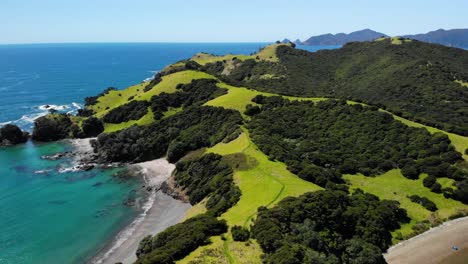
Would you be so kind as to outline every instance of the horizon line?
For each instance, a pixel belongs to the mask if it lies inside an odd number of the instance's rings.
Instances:
[[[275,43],[275,41],[70,41],[70,42],[67,41],[63,42],[26,42],[4,43],[0,43],[0,45],[6,46],[7,45],[38,45],[59,44],[232,44],[253,44],[257,43],[261,44],[270,43]]]

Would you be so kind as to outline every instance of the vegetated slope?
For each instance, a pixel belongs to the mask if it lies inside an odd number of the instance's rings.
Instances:
[[[350,43],[339,49],[333,50],[325,50],[312,53],[285,45],[277,47],[278,63],[252,60],[238,61],[227,71],[228,63],[218,62],[205,65],[202,69],[217,76],[231,85],[249,87],[262,91],[286,95],[339,98],[365,102],[382,106],[399,115],[433,126],[459,134],[468,135],[468,90],[460,82],[468,83],[468,51],[412,40],[392,38],[371,42],[360,42]]]
[[[437,193],[444,192],[448,196],[468,204],[468,171],[454,164],[462,161],[462,155],[453,148],[448,137],[441,133],[431,135],[427,130],[408,127],[393,119],[391,115],[381,112],[376,108],[347,104],[343,101],[329,100],[317,103],[307,102],[290,102],[279,97],[271,97],[257,96],[253,101],[262,105],[259,113],[254,115],[248,126],[254,141],[270,158],[283,161],[288,165],[288,169],[302,178],[328,188],[336,188],[335,184],[342,183],[341,174],[354,174],[358,172],[367,175],[377,175],[382,174],[394,168],[400,168],[404,176],[411,179],[418,179],[421,173],[426,173],[430,176],[424,180],[424,185]],[[437,177],[448,177],[458,182],[456,189],[448,188],[443,190],[436,180]]]
[[[382,254],[391,244],[391,231],[398,228],[401,222],[407,221],[406,211],[399,208],[397,202],[385,200],[381,201],[375,196],[358,191],[349,196],[346,192],[325,190],[312,193],[307,193],[297,198],[286,198],[272,209],[260,208],[258,217],[252,228],[253,236],[257,239],[265,253],[264,263],[325,263],[366,263],[370,264],[385,263]]]

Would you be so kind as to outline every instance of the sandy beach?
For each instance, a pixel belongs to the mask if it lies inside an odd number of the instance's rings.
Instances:
[[[464,217],[447,222],[422,234],[408,240],[400,243],[390,248],[384,256],[386,260],[389,264],[405,263],[406,264],[416,264],[423,263],[427,264],[456,263],[468,263],[468,260],[457,262],[461,259],[455,260],[455,258],[462,258],[466,257],[466,251],[468,248],[468,217]],[[450,249],[454,245],[458,247],[458,251]]]
[[[190,204],[179,201],[167,195],[160,191],[153,192],[147,204],[147,208],[144,208],[144,212],[125,229],[120,232],[111,244],[94,258],[90,263],[103,264],[113,264],[117,262],[121,262],[125,264],[133,263],[136,259],[135,253],[141,240],[146,236],[156,234],[164,230],[168,227],[183,220],[187,210],[191,207]],[[142,171],[146,186],[157,188],[170,177],[175,165],[168,163],[164,158],[152,161],[136,164]]]

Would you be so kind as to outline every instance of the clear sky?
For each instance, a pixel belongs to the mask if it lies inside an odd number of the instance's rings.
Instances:
[[[348,32],[368,28],[391,35],[422,33],[437,29],[468,28],[468,0],[393,0],[389,1],[371,0],[318,0],[233,0],[229,1],[215,0],[26,0],[0,0],[0,43],[84,42],[263,42],[286,38],[303,40],[313,35],[328,33]]]

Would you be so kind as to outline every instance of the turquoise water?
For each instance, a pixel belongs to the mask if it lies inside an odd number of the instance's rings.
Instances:
[[[67,150],[69,146],[63,143],[57,143],[37,145],[29,143],[21,146],[5,148],[0,151],[0,263],[4,264],[33,263],[45,263],[49,264],[60,263],[83,263],[117,233],[122,228],[128,224],[139,212],[138,207],[129,207],[124,205],[123,201],[139,197],[135,191],[142,185],[138,179],[124,179],[112,176],[119,169],[101,170],[94,170],[87,172],[59,173],[58,168],[70,166],[66,160],[58,161],[41,160],[40,155],[48,155]],[[41,174],[36,172],[47,170]]]

